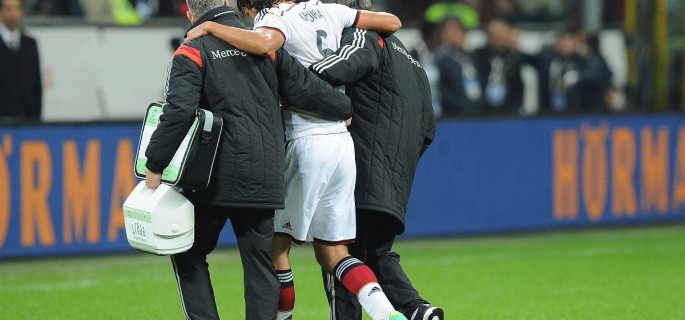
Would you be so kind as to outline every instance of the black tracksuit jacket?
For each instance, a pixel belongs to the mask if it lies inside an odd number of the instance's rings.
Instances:
[[[340,49],[333,55],[309,67],[323,79],[336,86],[346,84],[346,93],[352,100],[354,115],[349,131],[354,139],[357,170],[355,197],[357,209],[371,210],[391,214],[402,224],[399,233],[403,232],[408,201],[418,161],[433,140],[436,128],[428,79],[421,65],[410,55],[400,40],[394,36],[380,36],[374,32],[349,28],[344,30]]]
[[[290,104],[330,120],[344,120],[353,115],[349,98],[315,76],[282,49],[270,58],[249,55],[213,36],[205,36],[183,44],[175,53],[169,71],[165,106],[158,126],[145,153],[148,159],[147,168],[154,172],[161,172],[169,163],[191,124],[196,108],[205,108],[220,115],[224,121],[222,135],[209,186],[206,190],[186,193],[189,199],[204,204],[233,207],[272,208],[284,208],[285,138],[279,96]],[[194,26],[210,20],[229,26],[245,28],[233,8],[223,6],[211,10],[197,21]]]

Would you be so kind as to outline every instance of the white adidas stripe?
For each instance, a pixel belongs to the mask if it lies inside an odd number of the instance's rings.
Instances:
[[[316,63],[313,69],[318,73],[320,73],[333,66],[340,62],[348,60],[351,55],[359,49],[364,47],[366,30],[357,29],[354,33],[354,39],[352,44],[344,46],[337,55],[332,55],[323,60],[318,63]]]
[[[355,263],[361,263],[361,261],[355,258],[351,258],[344,262],[337,268],[336,273],[336,277],[341,281],[342,281],[341,276],[342,278],[342,272],[348,268],[351,265]]]
[[[279,274],[278,276],[279,282],[288,282],[293,280],[293,274],[291,273],[287,273],[289,274]]]
[[[185,304],[182,290],[176,262],[173,255],[172,254],[171,259],[174,270],[175,276],[177,281],[177,285],[179,293],[179,295],[184,314],[186,320],[190,320],[190,318],[187,312]]]
[[[359,49],[363,47],[364,41],[365,40],[364,36],[366,32],[365,30],[357,29],[354,34],[354,39],[352,44],[344,46],[340,51],[340,54],[330,56],[319,64],[317,66],[315,69],[319,73],[342,61],[348,60],[350,55]]]
[[[330,320],[336,320],[336,311],[335,304],[336,306],[335,284],[335,280],[333,276],[329,274],[326,274],[326,287],[327,289],[330,293],[330,301],[329,305],[330,311]]]

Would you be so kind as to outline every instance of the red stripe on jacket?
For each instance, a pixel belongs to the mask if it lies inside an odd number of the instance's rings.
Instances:
[[[201,53],[198,49],[185,45],[181,45],[176,51],[173,56],[179,55],[183,55],[185,56],[194,62],[199,66],[202,67]]]

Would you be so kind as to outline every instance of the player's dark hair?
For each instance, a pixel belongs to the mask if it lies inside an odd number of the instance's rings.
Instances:
[[[245,13],[249,9],[254,9],[261,10],[267,8],[273,7],[276,3],[284,1],[282,0],[237,0],[237,8],[240,12]]]
[[[336,3],[340,4],[345,5],[351,8],[356,8],[364,10],[370,10],[371,8],[371,1],[369,0],[321,0],[321,2],[326,3]]]

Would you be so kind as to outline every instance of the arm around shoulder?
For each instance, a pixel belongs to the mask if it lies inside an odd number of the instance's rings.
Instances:
[[[271,56],[284,44],[285,38],[282,33],[277,30],[266,28],[259,28],[255,30],[248,30],[224,25],[209,21],[203,23],[189,31],[186,38],[186,42],[197,38],[203,36],[210,34],[232,45],[238,49],[253,54],[263,56]]]
[[[398,30],[402,27],[402,23],[400,19],[396,16],[392,14],[383,12],[375,12],[364,10],[360,10],[359,17],[356,27],[361,29],[372,30],[382,33],[392,34]]]

